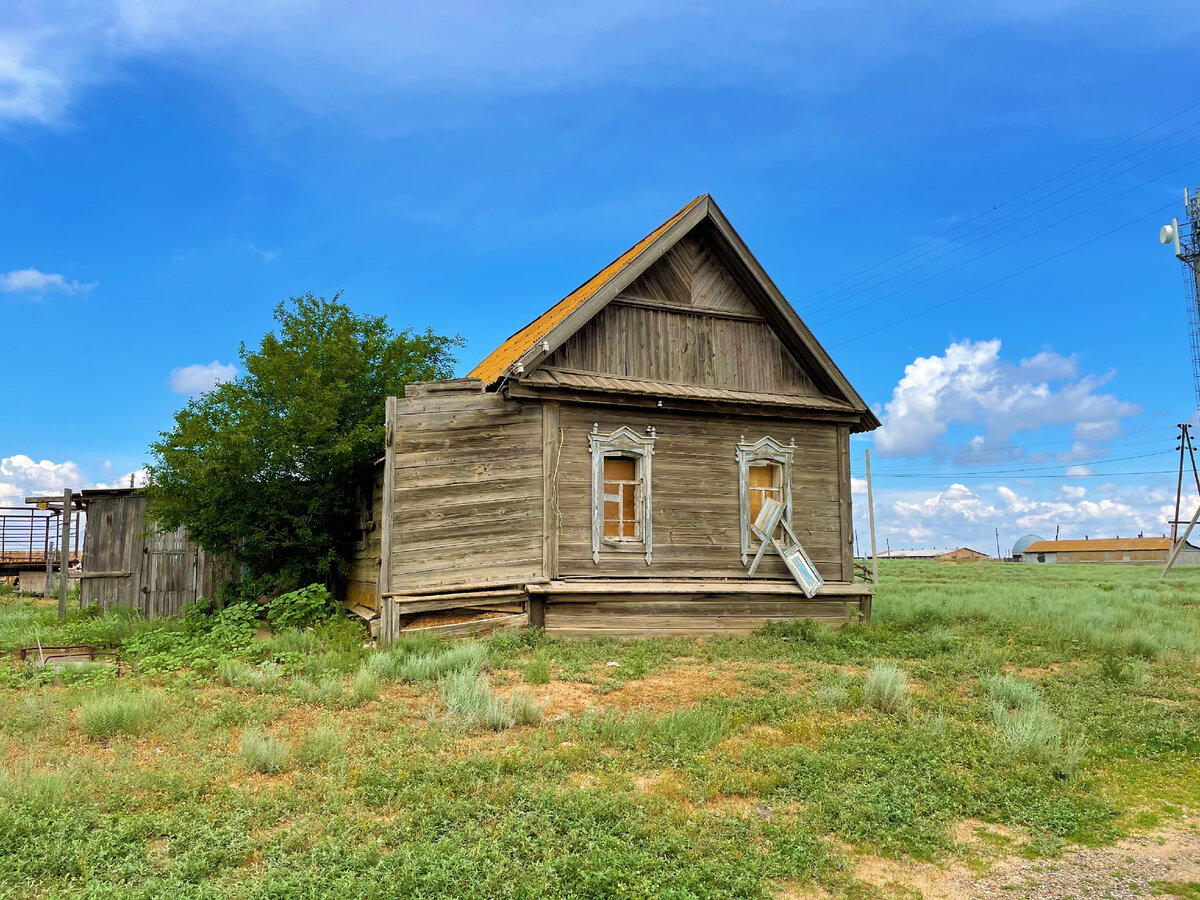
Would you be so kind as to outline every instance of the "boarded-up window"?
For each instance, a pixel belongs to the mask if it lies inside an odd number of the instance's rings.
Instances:
[[[626,541],[641,541],[641,509],[642,487],[639,458],[629,456],[606,456],[604,460],[604,510],[603,515],[604,537],[609,540]]]
[[[752,548],[758,544],[751,527],[768,499],[778,502],[783,508],[783,521],[790,526],[792,522],[792,470],[795,447],[794,439],[785,444],[767,435],[751,444],[743,436],[737,445],[739,511],[741,538],[741,557],[744,564],[748,564]]]
[[[749,516],[751,524],[756,520],[765,500],[769,498],[783,505],[783,466],[779,463],[771,461],[755,461],[748,466],[748,482],[750,507]]]

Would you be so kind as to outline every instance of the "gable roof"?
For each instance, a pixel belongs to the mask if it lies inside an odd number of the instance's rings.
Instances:
[[[497,347],[468,374],[491,388],[517,372],[532,370],[687,234],[707,221],[715,238],[721,244],[729,270],[755,294],[776,333],[802,362],[806,362],[823,382],[822,391],[859,415],[860,425],[853,430],[865,432],[881,424],[777,288],[707,193],[694,199],[599,272]]]

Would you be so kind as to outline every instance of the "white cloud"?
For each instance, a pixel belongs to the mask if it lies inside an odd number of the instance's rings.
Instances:
[[[174,393],[191,396],[197,395],[213,389],[219,383],[233,379],[238,372],[233,364],[223,364],[215,360],[208,364],[194,364],[172,370],[169,380],[170,388]]]
[[[44,273],[34,268],[25,268],[0,274],[0,292],[11,293],[29,292],[42,293],[87,294],[96,286],[97,282],[83,283],[73,280],[68,281],[63,275],[55,273]]]
[[[920,454],[939,448],[950,425],[983,425],[986,431],[958,449],[962,462],[1001,461],[995,457],[985,460],[988,451],[1001,451],[1012,434],[1053,425],[1072,424],[1077,438],[1120,432],[1120,419],[1142,412],[1139,406],[1098,391],[1114,374],[1079,376],[1078,360],[1046,351],[1013,365],[1000,358],[1001,340],[965,341],[951,344],[942,356],[918,357],[906,370],[884,409],[883,427],[874,433],[874,446],[882,457]]]
[[[534,0],[500,6],[476,0],[447,4],[337,4],[324,0],[90,0],[41,0],[7,9],[0,31],[0,121],[57,124],[81,89],[104,80],[129,63],[158,58],[243,84],[261,84],[305,108],[316,110],[382,109],[362,99],[406,88],[426,96],[440,87],[475,93],[590,89],[613,83],[743,82],[752,78],[810,91],[838,90],[901,59],[928,53],[930,33],[948,45],[1005,27],[1038,27],[1039,35],[1068,34],[1079,41],[1150,38],[1180,42],[1189,35],[1177,25],[1190,9],[1183,0],[1170,0],[1134,11],[1127,3],[1069,0],[1049,4],[1034,0],[960,6],[949,16],[943,3],[921,0],[863,15],[861,5],[824,0],[801,4],[697,4],[671,0],[650,4],[626,0],[583,0],[568,4]],[[398,122],[415,117],[387,115]]]
[[[1052,479],[1020,489],[1004,484],[969,486],[956,482],[942,488],[894,488],[875,485],[878,545],[901,549],[922,546],[947,547],[965,546],[995,554],[998,528],[1001,552],[1007,552],[1016,538],[1031,532],[1051,539],[1058,529],[1062,538],[1154,536],[1169,533],[1169,520],[1174,512],[1174,486],[1105,484],[1086,488]],[[854,513],[859,536],[867,534],[867,515],[864,503],[856,503]],[[1194,491],[1184,498],[1182,516],[1189,517],[1199,499]]]
[[[281,251],[275,250],[265,250],[258,247],[254,243],[250,243],[246,246],[250,251],[261,258],[265,264],[269,264],[277,259],[281,256]]]
[[[132,472],[126,473],[105,482],[96,482],[93,486],[97,488],[116,488],[145,487],[149,481],[149,471],[143,467]]]
[[[22,453],[0,459],[0,505],[22,505],[26,496],[59,493],[66,487],[79,488],[84,479],[80,468],[72,462],[55,463],[45,459],[37,461]]]
[[[34,121],[46,124],[58,118],[66,104],[70,89],[66,72],[56,72],[42,60],[28,35],[5,34],[0,36],[0,121]]]
[[[864,478],[851,477],[851,491],[853,495],[861,495],[865,497],[867,493],[867,482]]]
[[[73,489],[129,487],[132,478],[135,487],[145,486],[148,480],[148,471],[144,468],[116,476],[106,475],[106,481],[95,482],[89,481],[79,465],[71,461],[55,462],[45,459],[37,461],[23,453],[0,458],[0,506],[23,506],[26,497],[37,496],[61,496],[64,487]],[[105,463],[106,473],[111,473],[111,464]]]

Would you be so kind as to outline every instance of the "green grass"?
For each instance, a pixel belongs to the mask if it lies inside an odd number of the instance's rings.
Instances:
[[[242,734],[239,745],[239,757],[245,767],[257,773],[274,774],[280,772],[291,748],[286,742],[266,734],[258,728],[248,728]]]
[[[888,897],[890,889],[857,880],[854,865],[864,854],[981,864],[955,837],[955,825],[970,818],[1005,827],[1010,851],[1033,857],[1057,854],[1072,842],[1107,844],[1129,829],[1171,826],[1200,809],[1200,572],[1179,569],[1164,583],[1150,568],[1057,567],[888,561],[875,602],[875,624],[834,631],[807,621],[783,623],[756,635],[646,640],[564,640],[530,631],[457,644],[413,636],[384,651],[363,650],[361,624],[345,619],[259,641],[241,613],[150,622],[125,614],[74,613],[60,626],[51,605],[0,597],[0,649],[10,650],[35,632],[46,643],[84,642],[122,652],[122,676],[13,667],[0,671],[0,898],[236,898],[327,896],[563,897],[764,898],[815,887],[840,900]],[[1161,889],[1186,898],[1191,886],[1174,883]]]
[[[346,754],[346,739],[344,733],[337,725],[330,722],[322,722],[293,750],[293,756],[298,764],[305,767],[323,766],[343,760]]]
[[[85,698],[79,709],[79,722],[86,734],[93,739],[108,739],[113,737],[134,735],[146,729],[159,713],[161,705],[157,697],[149,691],[120,690],[93,694]]]
[[[864,689],[864,702],[877,709],[887,712],[895,712],[902,708],[905,702],[908,689],[908,677],[904,671],[896,666],[888,663],[879,663],[867,674]]]

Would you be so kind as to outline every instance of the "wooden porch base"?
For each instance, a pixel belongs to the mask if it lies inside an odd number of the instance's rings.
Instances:
[[[523,622],[559,636],[692,636],[723,633],[750,633],[772,622],[807,618],[837,628],[855,619],[870,622],[873,587],[862,583],[826,583],[813,599],[806,598],[794,582],[759,580],[593,580],[579,579],[526,584],[520,594],[528,599]],[[437,595],[437,599],[384,597],[384,623],[394,617],[393,633],[399,632],[399,615],[419,610],[482,607],[514,602],[512,596],[485,596],[479,591],[464,591],[456,596],[451,591]],[[518,622],[516,615],[507,620],[483,620],[506,625]],[[446,629],[445,634],[468,632],[474,629]],[[385,641],[390,638],[385,624]]]
[[[545,627],[548,633],[563,636],[692,636],[717,633],[751,633],[772,622],[806,618],[837,628],[858,617],[869,622],[873,590],[867,584],[827,583],[813,599],[806,598],[795,583],[759,581],[700,582],[647,580],[640,582],[611,582],[561,581],[539,586],[536,593],[545,599]]]

